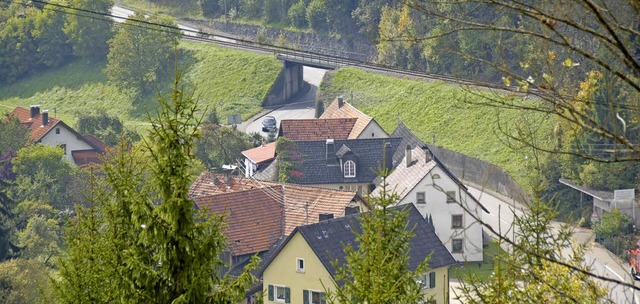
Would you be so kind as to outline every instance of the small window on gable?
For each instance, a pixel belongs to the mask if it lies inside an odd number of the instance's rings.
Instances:
[[[55,134],[60,134],[60,128],[56,128],[55,130]]]
[[[446,203],[456,203],[456,191],[446,191]]]
[[[452,239],[452,249],[451,253],[463,253],[463,239]]]
[[[296,261],[296,271],[300,273],[304,273],[305,271],[305,266],[304,259],[302,258],[297,258]]]
[[[417,192],[416,195],[416,202],[419,204],[426,204],[426,201],[425,192]]]
[[[372,137],[375,137],[375,133],[372,132]]]
[[[344,163],[344,177],[347,178],[355,178],[356,176],[356,165],[354,161],[350,160],[349,160]]]

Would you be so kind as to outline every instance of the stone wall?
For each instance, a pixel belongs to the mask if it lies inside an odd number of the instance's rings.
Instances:
[[[433,152],[440,161],[461,180],[475,184],[474,186],[493,194],[497,194],[514,200],[522,204],[526,204],[529,200],[530,196],[513,178],[501,168],[487,162],[453,151],[432,145],[428,145],[429,149]]]

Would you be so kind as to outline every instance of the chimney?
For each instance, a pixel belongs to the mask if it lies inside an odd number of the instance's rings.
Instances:
[[[326,151],[326,155],[325,155],[327,162],[330,158],[329,157],[329,155],[334,153],[334,139],[329,139],[326,139],[326,147],[325,145]]]
[[[342,97],[339,97],[337,98],[338,102],[338,108],[340,108],[344,105],[344,101]]]
[[[31,105],[30,108],[30,119],[32,119],[36,116],[40,114],[40,105]]]
[[[433,159],[433,155],[431,151],[430,150],[427,145],[425,145],[421,147],[425,153],[425,162],[427,162],[427,163]]]
[[[410,166],[412,161],[411,156],[411,149],[410,145],[407,145],[405,150],[406,166],[407,167],[409,167]]]
[[[48,110],[44,110],[43,112],[42,110],[42,126],[44,126],[49,122],[48,115]]]
[[[332,213],[320,213],[319,216],[319,220],[320,222],[328,220],[335,218],[334,217]]]

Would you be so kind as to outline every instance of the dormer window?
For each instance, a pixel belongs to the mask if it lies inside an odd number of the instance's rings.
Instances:
[[[356,176],[356,165],[354,161],[350,160],[349,160],[344,163],[344,177],[347,178],[355,178]]]

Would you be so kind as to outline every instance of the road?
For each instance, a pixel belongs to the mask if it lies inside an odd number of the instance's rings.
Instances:
[[[134,14],[134,11],[115,5],[110,10],[111,15],[113,16],[112,19],[117,22],[121,23],[125,22],[128,18]],[[180,24],[176,25],[182,30],[182,34],[185,35],[195,37],[198,35],[199,30],[191,27]],[[149,17],[147,14],[145,17]]]
[[[267,113],[263,112],[260,118],[253,118],[253,121],[249,121],[249,124],[245,126],[238,126],[239,129],[249,133],[258,132],[265,136],[268,134],[262,131],[262,122],[267,115],[276,117],[278,128],[282,119],[310,119],[314,118],[315,112],[315,98],[317,90],[326,72],[326,70],[304,66],[303,69],[303,79],[310,87],[309,91],[304,95],[299,97],[292,101],[292,103],[274,110]]]

